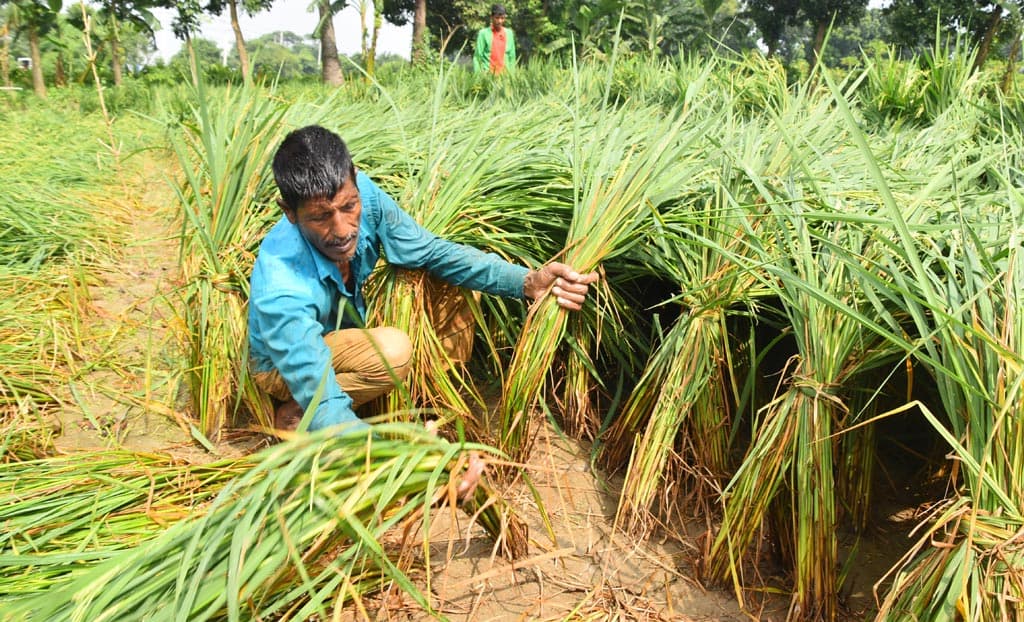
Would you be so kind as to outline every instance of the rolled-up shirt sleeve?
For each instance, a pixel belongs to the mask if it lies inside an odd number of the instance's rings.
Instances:
[[[509,298],[522,298],[524,279],[529,269],[511,263],[496,254],[446,240],[435,235],[421,226],[386,194],[374,185],[381,212],[380,241],[389,263],[408,268],[421,268],[452,284]]]

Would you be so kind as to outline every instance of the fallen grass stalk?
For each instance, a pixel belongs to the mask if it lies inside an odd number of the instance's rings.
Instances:
[[[335,603],[381,587],[383,581],[393,581],[429,612],[431,605],[380,544],[383,534],[420,512],[425,515],[451,480],[449,469],[464,449],[489,450],[486,446],[460,446],[436,437],[417,426],[384,423],[374,428],[380,438],[369,438],[362,434],[332,436],[329,431],[300,436],[260,453],[251,469],[228,484],[211,503],[202,517],[181,521],[141,546],[118,552],[59,587],[9,603],[10,614],[48,620],[134,620],[151,616],[196,620],[286,617],[303,620],[316,614],[325,619]]]

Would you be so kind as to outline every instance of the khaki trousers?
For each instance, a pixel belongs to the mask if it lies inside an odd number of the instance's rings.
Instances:
[[[344,329],[326,333],[324,340],[332,354],[332,363],[339,385],[354,401],[353,407],[357,407],[391,391],[400,382],[404,382],[410,373],[413,348],[408,335],[395,327],[378,327],[366,329]],[[425,276],[426,293],[423,308],[451,361],[459,365],[468,361],[472,352],[475,325],[472,311],[459,288]],[[292,399],[289,388],[277,370],[252,374],[256,385],[275,399],[284,402]],[[478,299],[480,294],[474,291],[474,296]]]

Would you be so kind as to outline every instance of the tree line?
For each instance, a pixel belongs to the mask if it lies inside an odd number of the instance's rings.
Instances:
[[[786,66],[805,72],[821,61],[830,66],[854,66],[863,56],[893,51],[908,57],[933,46],[939,37],[960,36],[976,51],[975,68],[993,59],[1003,62],[1008,76],[1014,74],[1021,47],[1023,0],[892,0],[880,5],[865,0],[510,0],[505,3],[524,59],[576,54],[601,58],[613,52],[667,55],[758,52],[781,59]],[[17,0],[0,0],[0,79],[3,87],[12,87],[12,73],[29,72],[34,92],[45,97],[47,83],[58,86],[83,79],[100,65],[105,80],[121,85],[125,71],[137,72],[153,66],[154,32],[161,27],[152,11],[165,8],[173,13],[171,28],[184,45],[181,62],[193,68],[212,65],[220,50],[198,36],[202,18],[228,14],[235,39],[225,73],[249,83],[253,80],[252,51],[258,48],[265,64],[296,75],[318,74],[323,83],[337,86],[345,81],[332,17],[350,4],[358,9],[363,26],[359,60],[368,74],[374,73],[377,37],[383,22],[413,26],[411,59],[418,64],[443,55],[453,57],[470,52],[475,31],[486,24],[490,0],[314,0],[306,7],[320,17],[313,33],[274,33],[248,42],[239,24],[239,13],[254,15],[272,8],[274,0]]]

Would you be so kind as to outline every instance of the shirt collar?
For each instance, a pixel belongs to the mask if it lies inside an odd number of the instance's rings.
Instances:
[[[312,244],[308,242],[295,225],[291,225],[295,228],[295,232],[302,241],[312,258],[317,277],[321,282],[332,280],[340,291],[344,288],[341,277],[340,271],[336,265],[321,254]]]

